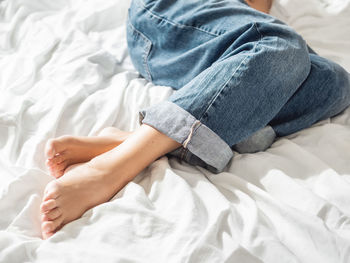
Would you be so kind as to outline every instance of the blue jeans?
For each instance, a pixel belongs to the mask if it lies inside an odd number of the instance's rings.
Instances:
[[[254,152],[266,149],[272,144],[276,136],[284,136],[308,127],[318,121],[338,114],[350,104],[350,76],[340,65],[319,56],[310,50],[301,36],[279,20],[251,8],[242,1],[233,0],[133,0],[129,10],[127,37],[130,56],[136,68],[144,78],[158,85],[170,86],[176,90],[168,100],[140,111],[140,122],[150,125],[183,145],[172,153],[191,164],[202,166],[216,173],[222,171],[233,156],[233,149],[240,152]]]

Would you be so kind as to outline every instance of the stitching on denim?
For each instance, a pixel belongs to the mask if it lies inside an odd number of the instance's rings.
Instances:
[[[190,152],[187,146],[190,143],[193,136],[195,134],[199,127],[201,127],[202,123],[198,120],[196,120],[191,127],[191,129],[190,133],[188,137],[184,142],[183,144],[183,148],[181,154],[181,159],[185,160],[186,162],[188,156]]]
[[[152,78],[149,67],[147,60],[148,57],[151,50],[152,44],[152,42],[141,32],[134,27],[130,21],[128,21],[128,23],[136,33],[138,33],[144,40],[147,44],[147,45],[143,53],[142,59],[143,57],[143,63],[144,69],[145,69],[150,81],[152,81]]]
[[[220,34],[215,34],[217,33],[210,32],[201,28],[184,24],[180,24],[173,21],[169,20],[168,19],[157,14],[156,14],[148,9],[146,7],[142,1],[142,6],[144,9],[145,10],[153,16],[159,19],[167,22],[175,26],[182,28],[189,27],[187,28],[192,28],[197,30],[208,34],[214,36],[220,36]]]
[[[217,98],[221,93],[223,90],[227,85],[230,80],[232,80],[232,79],[236,73],[241,67],[250,56],[248,54],[248,56],[244,58],[240,64],[236,69],[232,75],[224,84],[220,89],[213,97],[209,103],[207,107],[203,113],[200,119],[199,119],[201,122],[204,116],[208,111],[209,109]],[[254,48],[255,50],[255,45]]]
[[[202,123],[198,120],[196,120],[193,124],[190,130],[190,132],[187,138],[183,143],[183,147],[186,149],[188,144],[190,141],[194,133],[201,124]]]
[[[214,102],[222,92],[227,85],[232,79],[235,75],[237,71],[241,68],[246,61],[247,59],[251,58],[251,55],[248,54],[242,61],[236,69],[231,76],[224,84],[211,100],[204,112],[199,120],[202,121],[202,120],[204,116],[208,111],[210,109]],[[259,41],[256,42],[253,48],[253,51],[254,53],[257,47],[260,43],[262,39],[262,35],[258,29],[256,23],[254,23],[254,27],[257,29],[260,36],[260,37]]]

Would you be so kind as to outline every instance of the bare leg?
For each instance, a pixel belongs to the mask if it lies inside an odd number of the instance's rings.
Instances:
[[[268,14],[271,8],[273,0],[246,0],[246,3],[253,8],[257,10]]]
[[[42,219],[42,233],[44,239],[48,238],[64,225],[80,217],[89,209],[100,204],[108,201],[121,189],[139,173],[156,159],[181,146],[180,144],[153,128],[147,125],[143,125],[133,133],[122,143],[117,147],[96,157],[85,163],[77,167],[70,170],[58,179],[53,181],[48,184],[45,190],[43,201],[41,205]]]
[[[45,150],[45,154],[47,159],[46,164],[50,170],[50,174],[56,178],[58,178],[63,175],[66,168],[71,165],[78,163],[86,162],[97,156],[114,148],[123,142],[132,133],[130,132],[123,131],[113,127],[104,128],[97,136],[63,136],[53,139],[48,140]]]

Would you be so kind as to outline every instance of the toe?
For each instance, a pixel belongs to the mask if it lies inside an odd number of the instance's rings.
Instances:
[[[54,176],[55,176],[56,179],[61,178],[59,177],[63,176],[66,171],[66,169],[62,169],[64,170],[56,171]]]
[[[53,232],[44,232],[43,230],[42,235],[44,240],[48,239],[50,237],[55,233]]]
[[[53,158],[49,159],[48,160],[49,165],[56,165],[61,163],[67,160],[67,155],[65,150],[64,152],[60,152],[60,153],[55,155]]]
[[[55,148],[55,147],[57,143],[56,144],[56,139],[49,139],[46,144],[45,149],[45,154],[48,159],[50,159],[54,157],[57,152]]]
[[[56,207],[56,208],[49,210],[46,214],[45,212],[42,216],[42,220],[43,222],[46,221],[51,221],[56,219],[62,215],[62,213],[59,207]]]
[[[49,159],[46,160],[46,164],[48,168],[53,167],[58,164],[61,163],[67,159],[67,158],[64,153],[59,153],[61,154],[56,154],[53,158]]]
[[[56,219],[52,221],[44,221],[41,226],[42,230],[42,233],[49,234],[54,232],[60,227],[63,222],[63,217],[61,216]]]
[[[49,166],[50,173],[53,177],[57,178],[61,177],[64,173],[64,172],[68,165],[69,167],[69,161],[67,160],[64,161],[58,164],[54,164],[51,166]]]
[[[53,164],[50,159],[47,159],[45,163],[47,168],[49,169],[49,170],[51,174],[54,169],[53,168]]]
[[[57,199],[59,197],[60,193],[60,188],[61,188],[59,184],[58,184],[56,180],[54,180],[47,184],[47,185],[44,192],[44,199],[42,200],[46,201],[50,199]]]
[[[55,157],[58,154],[60,154],[65,151],[67,146],[68,146],[72,143],[74,138],[71,136],[66,135],[55,139],[49,139],[46,144],[45,149],[45,154],[47,158],[47,159],[51,159]]]
[[[59,163],[56,163],[53,167],[54,170],[59,171],[63,170],[69,165],[68,160],[65,160]]]
[[[51,211],[53,209],[57,207],[57,203],[55,199],[50,199],[50,200],[43,202],[40,207],[40,211],[43,213],[47,213]]]

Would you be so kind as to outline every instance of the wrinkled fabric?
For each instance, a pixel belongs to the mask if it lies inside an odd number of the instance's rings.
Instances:
[[[252,153],[266,150],[273,142],[275,136],[286,136],[310,126],[316,122],[338,114],[350,105],[350,74],[339,65],[316,54],[294,30],[275,18],[260,12],[237,0],[224,1],[184,0],[133,0],[129,12],[127,35],[129,51],[132,61],[142,76],[156,84],[170,86],[177,90],[168,100],[174,106],[155,105],[143,111],[143,123],[150,125],[181,144],[183,149],[180,158],[192,164],[190,156],[194,155],[203,161],[204,167],[213,172],[219,172],[223,170],[233,155],[229,148],[232,147],[242,153]],[[180,106],[184,111],[169,110]],[[179,130],[187,130],[186,136]],[[220,152],[215,151],[218,147],[222,148]]]
[[[139,127],[139,111],[167,100],[174,92],[170,87],[156,86],[141,78],[132,65],[127,50],[125,30],[128,2],[120,0],[37,0],[11,0],[0,2],[0,257],[0,263],[15,263],[32,262],[37,263],[154,262],[165,263],[191,262],[300,263],[349,263],[350,242],[350,167],[350,113],[349,109],[334,118],[328,119],[300,132],[279,139],[266,151],[253,154],[236,154],[223,173],[214,174],[205,169],[179,162],[179,158],[160,158],[141,173],[110,201],[87,211],[82,218],[69,223],[48,240],[41,240],[39,209],[45,185],[52,180],[45,166],[44,150],[45,142],[50,138],[67,134],[80,135],[95,135],[105,127],[111,126],[130,131]],[[350,16],[349,1],[333,1],[275,0],[273,12],[299,30],[319,55],[330,55],[350,71],[349,51],[350,36],[347,32]]]

